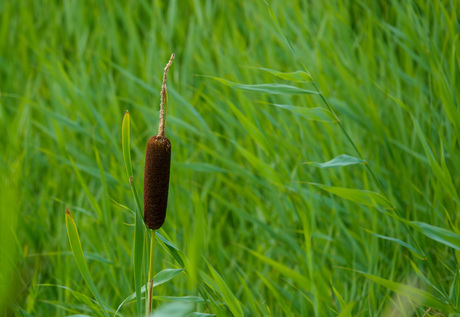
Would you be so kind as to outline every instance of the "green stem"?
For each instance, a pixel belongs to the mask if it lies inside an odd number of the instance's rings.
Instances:
[[[150,255],[149,262],[148,281],[147,285],[148,289],[146,292],[148,294],[146,298],[147,305],[146,314],[147,317],[151,315],[152,309],[153,287],[154,262],[154,258],[155,236],[155,230],[151,230],[150,245]]]

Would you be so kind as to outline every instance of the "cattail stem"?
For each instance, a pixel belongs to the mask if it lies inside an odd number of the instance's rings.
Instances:
[[[146,316],[150,316],[152,309],[153,287],[153,282],[154,262],[154,258],[155,236],[155,230],[151,230],[150,249],[149,269],[148,274],[148,298],[147,296],[148,304],[148,308],[146,311]]]
[[[147,228],[152,229],[150,232],[150,252],[147,287],[145,292],[146,296],[146,316],[150,316],[152,311],[153,287],[154,261],[155,230],[160,228],[164,223],[166,212],[169,182],[171,147],[169,140],[165,137],[166,117],[166,111],[168,100],[166,83],[168,71],[176,55],[173,53],[164,70],[163,80],[161,93],[160,116],[158,135],[150,138],[147,143],[146,158],[144,177],[144,220]]]
[[[159,137],[164,137],[165,133],[166,123],[166,117],[167,97],[168,99],[167,92],[167,88],[166,84],[167,78],[167,73],[175,57],[176,56],[173,52],[168,63],[164,69],[163,81],[162,86],[161,95],[160,116],[160,118],[158,134]]]

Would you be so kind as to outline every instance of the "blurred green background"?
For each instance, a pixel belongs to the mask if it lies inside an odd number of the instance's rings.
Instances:
[[[459,1],[343,1],[270,1],[270,5],[293,48],[293,52],[263,1],[12,1],[0,1],[0,314],[6,316],[65,316],[76,314],[103,316],[95,304],[82,301],[83,295],[93,298],[76,265],[69,246],[64,215],[67,204],[76,221],[91,274],[106,305],[114,309],[134,291],[133,268],[133,215],[118,203],[135,210],[121,152],[121,121],[127,109],[131,117],[131,150],[136,186],[141,189],[146,140],[157,132],[162,70],[172,52],[177,55],[168,77],[169,100],[167,134],[172,144],[172,165],[168,213],[163,233],[191,260],[184,273],[154,290],[157,296],[200,296],[199,287],[206,289],[213,300],[192,305],[193,311],[222,316],[434,316],[460,313],[457,252],[460,248],[458,224],[460,174],[459,45]],[[392,218],[393,212],[342,199],[307,183],[311,182],[383,193],[377,182],[362,164],[327,169],[301,164],[307,161],[324,162],[343,154],[358,155],[338,124],[312,121],[292,111],[271,106],[277,104],[314,108],[324,106],[319,95],[259,94],[230,88],[206,75],[246,84],[280,83],[313,90],[311,83],[287,82],[259,68],[290,72],[302,70],[301,59],[379,180],[403,219]],[[167,252],[157,247],[155,270],[182,267]],[[122,316],[135,316],[137,307],[132,302],[121,309]],[[430,232],[431,228],[404,222],[417,221],[446,230]],[[181,299],[157,298],[155,307]],[[212,273],[205,258],[222,279]]]

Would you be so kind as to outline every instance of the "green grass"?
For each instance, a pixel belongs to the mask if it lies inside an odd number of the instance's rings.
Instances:
[[[134,247],[137,206],[126,173],[122,145],[122,119],[127,109],[130,115],[130,146],[134,184],[141,199],[146,141],[157,132],[162,70],[172,52],[177,55],[168,77],[169,101],[167,135],[172,145],[171,183],[166,223],[156,236],[154,306],[158,316],[183,316],[191,311],[222,316],[419,316],[455,315],[460,312],[459,254],[460,164],[459,55],[458,51],[459,5],[458,1],[270,1],[278,26],[264,1],[83,1],[50,2],[45,1],[0,1],[0,248],[0,316],[66,316],[75,314],[105,316],[80,272],[69,244],[65,213],[67,204],[75,221],[87,267],[107,314],[113,316],[123,301],[119,316],[138,316],[136,294],[134,252],[148,256],[148,235],[144,231]],[[143,286],[148,263],[137,260]],[[333,168],[325,163],[345,153],[358,159],[336,159]]]

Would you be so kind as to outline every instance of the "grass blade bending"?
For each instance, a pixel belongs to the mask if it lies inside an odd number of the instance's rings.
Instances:
[[[306,164],[311,165],[321,168],[341,167],[350,165],[359,164],[366,164],[366,161],[359,158],[358,158],[344,154],[341,155],[327,162],[323,163],[311,162],[306,162],[302,164]]]
[[[102,300],[97,290],[90,273],[83,253],[79,236],[75,222],[70,212],[68,206],[66,209],[66,223],[67,231],[72,252],[76,261],[78,267],[85,281],[98,302],[104,314],[104,315],[108,317],[108,315],[103,305]]]
[[[243,311],[239,302],[228,286],[220,275],[209,262],[206,262],[214,280],[214,281],[219,289],[220,293],[228,306],[230,310],[235,317],[243,317],[244,315]]]
[[[289,72],[282,72],[271,69],[265,68],[260,68],[260,69],[268,72],[280,78],[294,82],[307,83],[312,81],[311,75],[303,71]]]
[[[298,95],[309,94],[319,94],[319,92],[304,89],[293,86],[282,84],[253,84],[255,85],[235,83],[231,81],[216,77],[210,77],[230,87],[242,90],[259,93],[270,94]]]
[[[429,238],[433,240],[460,251],[460,236],[454,232],[443,228],[433,226],[423,222],[411,222],[415,227],[419,231]]]
[[[321,184],[313,183],[309,183],[324,190],[334,194],[342,198],[350,200],[367,206],[376,207],[382,207],[386,209],[392,209],[394,208],[388,199],[378,193],[366,190],[355,189],[339,187],[335,187]]]
[[[380,285],[383,286],[399,295],[406,296],[411,300],[420,305],[434,308],[439,309],[444,312],[453,312],[455,311],[450,305],[434,296],[426,291],[420,289],[413,286],[395,282],[390,280],[384,279],[377,276],[357,271],[362,275]]]

